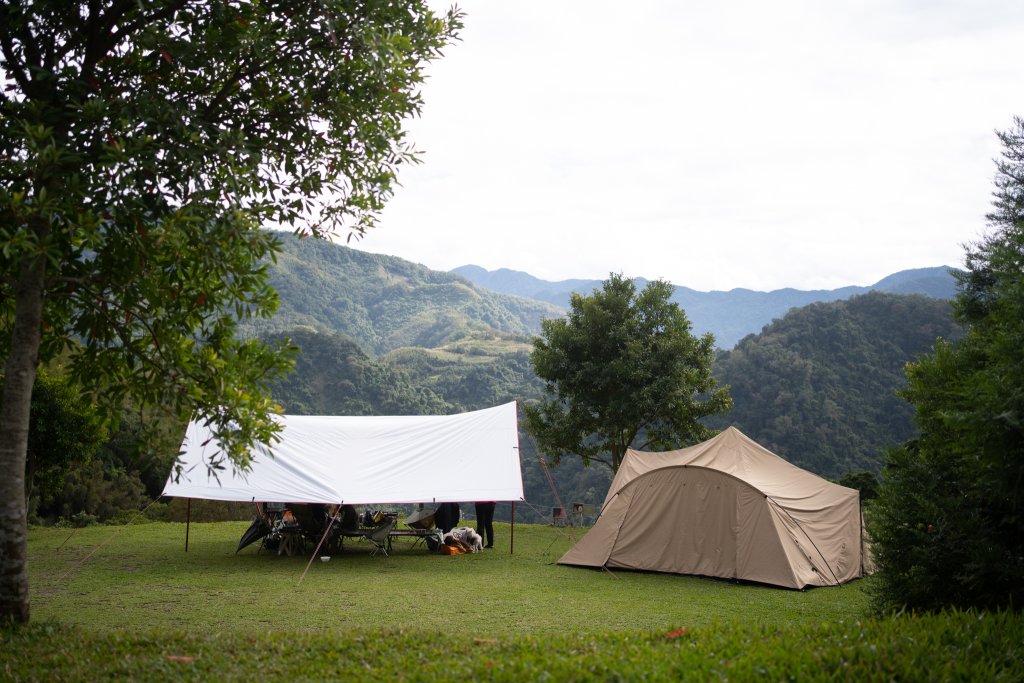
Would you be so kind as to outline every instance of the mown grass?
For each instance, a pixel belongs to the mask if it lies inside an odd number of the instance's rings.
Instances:
[[[171,627],[206,632],[218,629],[244,633],[382,627],[416,628],[485,637],[525,632],[536,634],[663,628],[740,621],[777,625],[829,622],[863,615],[868,603],[863,581],[837,588],[798,592],[689,577],[581,569],[554,564],[580,533],[542,525],[516,525],[514,551],[509,553],[510,531],[507,525],[497,525],[498,549],[457,557],[441,556],[399,540],[391,557],[370,557],[367,543],[346,544],[345,552],[326,563],[314,562],[302,579],[308,558],[257,553],[254,545],[235,555],[235,547],[247,523],[192,524],[187,554],[184,550],[185,525],[169,523],[77,529],[34,529],[29,533],[32,618],[53,619],[95,630]]]
[[[315,562],[300,583],[308,559],[257,554],[254,547],[233,554],[245,523],[192,524],[189,553],[183,551],[184,524],[148,524],[125,528],[97,527],[77,530],[35,529],[29,531],[33,626],[2,632],[0,674],[2,680],[94,680],[102,677],[147,680],[468,680],[811,680],[1022,680],[1024,623],[1016,614],[956,614],[878,619],[867,615],[869,581],[800,592],[688,577],[585,570],[553,564],[573,542],[567,531],[539,525],[517,525],[514,554],[508,554],[508,526],[497,529],[504,549],[451,558],[399,545],[390,558],[370,557],[366,546],[357,544],[327,563]]]

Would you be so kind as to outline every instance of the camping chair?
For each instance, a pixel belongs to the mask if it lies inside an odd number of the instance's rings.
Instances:
[[[390,544],[390,534],[398,522],[392,517],[386,517],[384,521],[372,531],[364,536],[375,546],[371,553],[371,557],[381,553],[387,558]]]

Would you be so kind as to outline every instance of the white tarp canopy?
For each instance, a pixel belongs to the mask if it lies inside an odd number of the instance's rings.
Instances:
[[[221,448],[206,424],[189,423],[182,446],[180,477],[172,471],[162,492],[164,496],[236,501],[343,504],[383,504],[479,501],[520,501],[524,499],[519,453],[516,402],[452,416],[282,416],[280,441],[272,447],[273,456],[261,445],[246,474],[226,469],[213,474],[206,465]]]

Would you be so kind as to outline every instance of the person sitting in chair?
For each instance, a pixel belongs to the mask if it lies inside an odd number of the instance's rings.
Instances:
[[[359,515],[354,506],[350,505],[343,505],[339,512],[339,526],[342,530],[353,531],[359,529]]]

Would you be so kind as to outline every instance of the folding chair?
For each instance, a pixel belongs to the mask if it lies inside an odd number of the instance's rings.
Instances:
[[[397,524],[397,519],[388,516],[384,521],[372,531],[365,536],[375,547],[371,552],[371,557],[381,553],[387,558],[390,541],[390,534]]]

